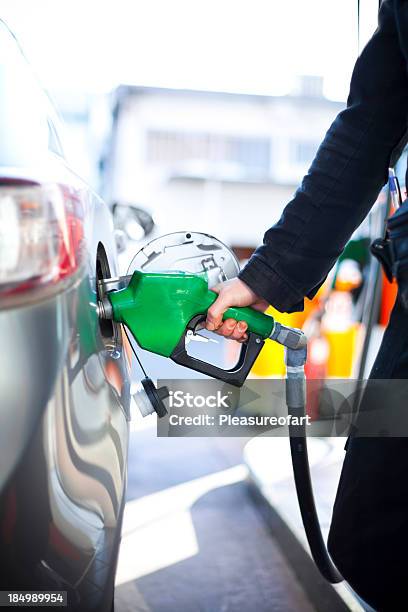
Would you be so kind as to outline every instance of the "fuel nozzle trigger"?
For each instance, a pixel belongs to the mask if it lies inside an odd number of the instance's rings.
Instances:
[[[227,370],[210,363],[206,362],[188,354],[186,347],[192,334],[195,334],[197,329],[201,329],[202,325],[206,318],[206,315],[201,314],[192,318],[188,324],[184,333],[170,356],[175,363],[222,381],[233,385],[239,387],[243,385],[248,375],[264,344],[264,339],[259,335],[253,332],[248,331],[248,339],[246,343],[243,343],[239,359],[236,365],[231,369]]]
[[[210,338],[208,338],[200,334],[196,331],[195,331],[188,329],[186,332],[186,344],[188,344],[192,341],[200,342],[205,343],[211,342],[213,343],[217,343],[217,340]]]

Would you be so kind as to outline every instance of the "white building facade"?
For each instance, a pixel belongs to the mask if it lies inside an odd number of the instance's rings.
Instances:
[[[277,97],[123,86],[114,93],[114,118],[112,135],[105,163],[105,191],[109,200],[136,203],[152,212],[162,232],[186,229],[204,231],[215,235],[234,247],[252,248],[259,244],[266,229],[277,220],[309,166],[325,133],[334,118],[344,105],[324,98],[321,94],[321,82],[316,76],[303,80],[299,95]]]

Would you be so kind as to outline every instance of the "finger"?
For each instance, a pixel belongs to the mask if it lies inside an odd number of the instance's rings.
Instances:
[[[239,321],[235,327],[230,337],[236,340],[240,340],[245,334],[246,336],[247,325],[244,321]]]
[[[233,333],[237,324],[236,320],[232,319],[226,319],[222,324],[217,330],[216,333],[225,337],[230,337]]]
[[[211,331],[213,331],[219,328],[222,322],[222,317],[224,313],[230,305],[224,294],[221,294],[215,301],[207,311],[206,328]]]
[[[223,289],[224,288],[222,284],[220,283],[216,285],[212,287],[211,286],[211,290],[218,294],[220,293],[221,289]]]
[[[237,340],[239,343],[243,343],[247,341],[248,339],[248,335],[246,334],[244,334],[241,338]]]

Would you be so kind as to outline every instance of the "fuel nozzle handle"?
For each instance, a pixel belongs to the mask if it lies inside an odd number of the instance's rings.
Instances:
[[[255,310],[250,307],[231,307],[223,315],[224,320],[230,318],[240,321],[245,321],[248,325],[248,331],[256,334],[265,339],[269,338],[277,342],[290,349],[298,350],[307,346],[307,338],[303,332],[299,329],[286,326],[278,322],[271,316]]]
[[[247,323],[249,332],[252,332],[260,336],[264,339],[266,339],[270,337],[275,327],[275,321],[273,317],[265,314],[250,307],[232,307],[227,309],[223,315],[223,320],[230,319],[234,319],[238,321],[243,321]],[[212,292],[216,296],[214,292]]]

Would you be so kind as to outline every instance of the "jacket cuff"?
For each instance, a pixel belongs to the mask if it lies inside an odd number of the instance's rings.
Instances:
[[[304,310],[304,304],[303,295],[294,289],[284,280],[269,266],[262,261],[257,255],[253,255],[249,261],[239,273],[238,277],[249,286],[252,291],[264,299],[280,312],[295,312]]]

